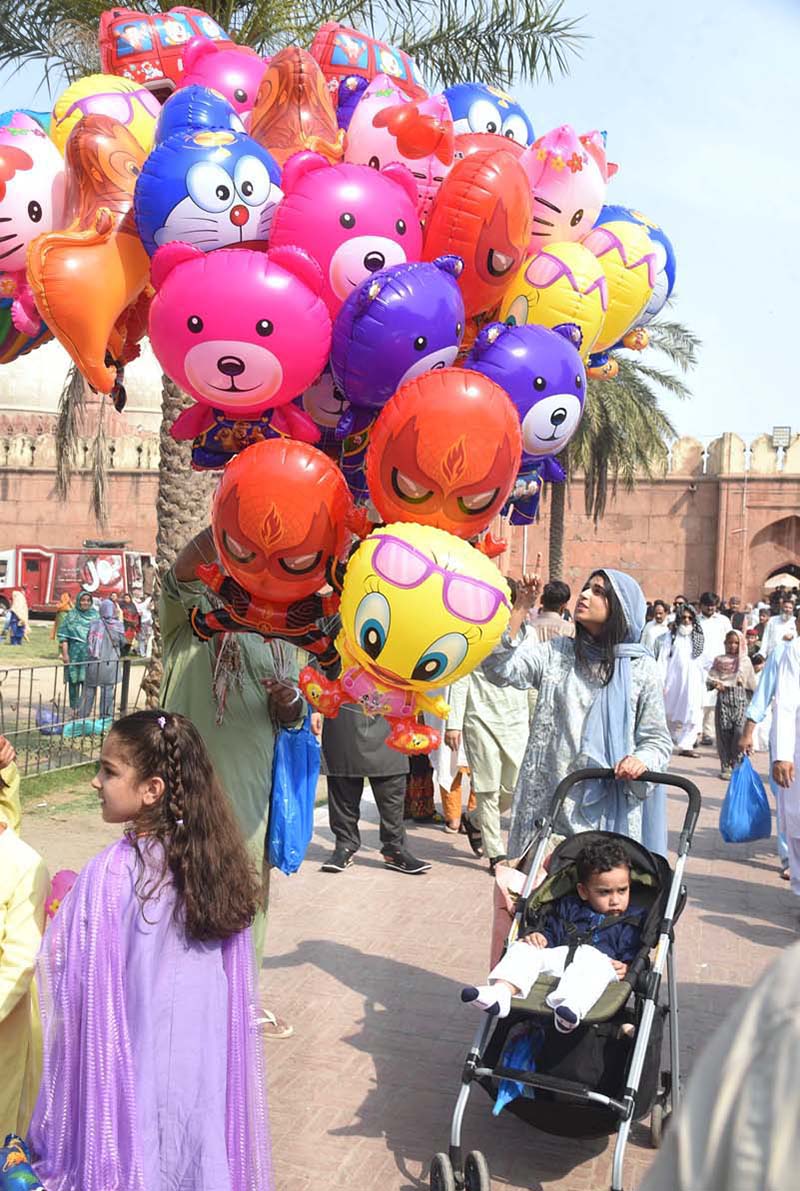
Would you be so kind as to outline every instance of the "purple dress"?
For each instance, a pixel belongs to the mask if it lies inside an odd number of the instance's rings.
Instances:
[[[35,1170],[49,1191],[241,1191],[267,1191],[271,1187],[262,1050],[255,1018],[254,952],[248,930],[223,942],[189,942],[174,914],[176,893],[169,879],[143,907],[134,889],[141,875],[133,846],[125,838],[95,857],[83,870],[45,936],[37,970],[44,1026],[44,1065],[42,1085],[28,1136],[36,1157]]]

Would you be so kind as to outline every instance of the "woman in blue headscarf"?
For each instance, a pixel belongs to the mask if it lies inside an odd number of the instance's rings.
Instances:
[[[557,785],[569,772],[586,767],[614,768],[618,781],[584,783],[573,788],[565,802],[555,830],[565,836],[588,830],[609,830],[623,834],[664,855],[667,845],[665,790],[635,780],[647,770],[665,770],[673,749],[666,722],[661,679],[653,656],[640,642],[647,605],[639,584],[623,572],[608,569],[593,572],[579,595],[574,612],[576,638],[559,637],[540,644],[524,634],[527,613],[534,604],[540,585],[538,576],[526,576],[519,585],[508,631],[482,667],[495,685],[538,689],[538,698],[512,807],[508,847],[509,857],[520,857],[533,835],[535,821],[548,808]]]

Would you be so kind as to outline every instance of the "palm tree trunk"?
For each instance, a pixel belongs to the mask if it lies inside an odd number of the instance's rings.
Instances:
[[[562,579],[564,563],[563,555],[566,491],[567,483],[551,483],[550,489],[549,562],[548,571],[550,580]]]
[[[157,550],[153,645],[151,660],[143,683],[148,705],[157,706],[162,675],[162,652],[157,600],[160,584],[182,548],[191,538],[208,524],[211,498],[217,479],[214,473],[194,472],[191,467],[191,442],[175,442],[169,432],[178,415],[193,404],[192,399],[164,374],[162,393],[162,417],[160,433],[160,454],[157,505]]]

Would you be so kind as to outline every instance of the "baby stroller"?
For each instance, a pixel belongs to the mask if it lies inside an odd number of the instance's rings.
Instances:
[[[641,946],[623,981],[611,984],[574,1032],[560,1035],[552,1026],[553,1013],[544,1000],[557,982],[550,976],[540,976],[526,999],[513,998],[510,1016],[500,1019],[486,1014],[467,1055],[451,1125],[449,1153],[435,1154],[430,1171],[430,1191],[491,1191],[488,1162],[478,1150],[462,1155],[462,1122],[474,1081],[495,1100],[501,1080],[523,1085],[526,1093],[510,1101],[506,1110],[546,1132],[568,1137],[601,1137],[617,1131],[610,1191],[623,1191],[623,1163],[631,1125],[650,1113],[651,1143],[657,1147],[666,1115],[677,1108],[679,1095],[679,1057],[677,986],[673,957],[674,925],[685,904],[684,871],[701,804],[700,792],[692,782],[681,777],[647,772],[641,780],[683,790],[690,800],[680,836],[674,872],[667,861],[628,838],[608,832],[589,832],[567,838],[550,854],[547,878],[534,890],[561,805],[572,787],[585,780],[614,778],[611,770],[583,769],[567,776],[559,785],[522,862],[527,875],[507,942],[513,941],[522,923],[534,930],[549,903],[576,888],[575,859],[584,845],[610,839],[623,845],[631,863],[631,908],[645,909]],[[534,1070],[504,1065],[514,1040],[526,1027],[536,1031]],[[660,1071],[664,1018],[669,1020],[669,1068]],[[666,1005],[660,999],[662,975],[667,968]]]

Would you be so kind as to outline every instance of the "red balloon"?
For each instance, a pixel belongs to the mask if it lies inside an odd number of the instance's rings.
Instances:
[[[514,151],[502,144],[500,148],[480,150],[456,162],[439,189],[426,225],[423,244],[423,259],[430,261],[441,255],[452,253],[462,257],[465,267],[458,280],[468,317],[491,310],[498,306],[526,253],[532,222],[532,197],[527,176]]]
[[[465,369],[449,368],[430,371],[405,383],[382,410],[371,431],[366,466],[370,497],[385,522],[405,521],[437,527],[464,539],[471,539],[486,529],[508,499],[518,471],[522,448],[519,419],[507,394],[485,375]]]

